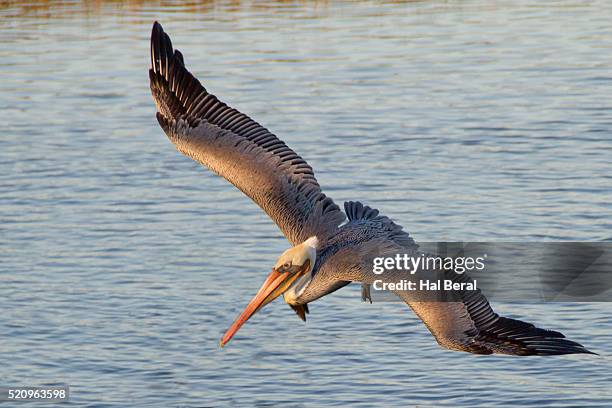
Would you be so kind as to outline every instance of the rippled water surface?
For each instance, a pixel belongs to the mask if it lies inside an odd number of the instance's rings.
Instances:
[[[182,2],[36,2],[26,5],[0,1],[0,220],[0,382],[26,386],[62,382],[72,386],[71,404],[77,406],[363,406],[612,406],[611,307],[609,303],[494,304],[497,311],[562,331],[601,355],[540,358],[478,356],[441,350],[418,319],[402,303],[361,304],[358,287],[351,286],[312,304],[308,323],[302,323],[282,301],[276,301],[252,319],[225,350],[218,349],[218,338],[256,290],[287,242],[260,209],[221,179],[175,151],[157,125],[148,86],[148,37],[153,19],[161,20],[193,71],[214,94],[265,124],[310,162],[326,192],[337,201],[361,199],[401,223],[418,240],[541,240],[598,241],[612,238],[612,4],[606,1],[493,4],[489,2],[418,2],[294,3],[226,2],[186,5]]]

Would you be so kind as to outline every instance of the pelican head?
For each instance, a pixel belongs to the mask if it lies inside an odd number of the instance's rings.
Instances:
[[[241,314],[227,331],[220,342],[221,347],[228,343],[234,335],[247,320],[264,306],[283,294],[286,302],[293,306],[293,302],[305,288],[312,278],[311,273],[316,261],[316,252],[318,240],[314,235],[302,243],[287,250],[279,257],[271,272],[266,279],[258,292],[249,303]]]

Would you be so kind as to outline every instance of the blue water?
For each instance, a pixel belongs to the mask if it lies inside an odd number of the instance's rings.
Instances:
[[[308,322],[303,324],[282,301],[274,302],[249,321],[225,350],[218,347],[218,339],[257,289],[287,242],[261,211],[227,183],[175,151],[157,125],[148,86],[148,37],[153,19],[160,20],[193,71],[214,94],[266,125],[309,161],[325,191],[337,201],[361,199],[396,220],[419,241],[458,240],[600,241],[612,238],[612,4],[606,1],[493,4],[489,2],[419,2],[293,3],[209,2],[185,6],[178,2],[18,2],[0,2],[0,284],[0,382],[5,385],[70,384],[73,406],[288,406],[293,407],[348,406],[488,407],[497,406],[612,406],[612,303],[493,304],[498,312],[561,331],[601,355],[540,358],[479,356],[442,350],[411,311],[402,303],[361,304],[358,287],[351,286],[312,304]]]

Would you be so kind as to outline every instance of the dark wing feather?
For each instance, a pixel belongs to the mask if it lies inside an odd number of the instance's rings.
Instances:
[[[462,342],[467,351],[482,354],[496,353],[518,355],[552,355],[582,353],[594,354],[578,343],[567,339],[560,332],[538,328],[533,324],[510,318],[503,317],[494,312],[485,296],[478,290],[476,291],[457,291],[456,294],[463,300],[459,302],[450,302],[447,307],[447,311],[466,322],[471,321],[471,328],[464,333]],[[471,278],[466,274],[457,274],[451,271],[446,277],[458,282],[470,282]]]
[[[440,345],[455,350],[465,351],[477,354],[552,355],[584,353],[594,354],[576,342],[566,339],[564,335],[556,331],[541,329],[530,323],[500,316],[494,312],[485,296],[479,290],[452,291],[453,300],[460,301],[438,302],[416,302],[410,293],[399,291],[395,293],[406,302],[425,323]],[[441,273],[440,279],[450,279],[456,282],[472,282],[467,273],[459,274],[450,271]]]
[[[183,56],[178,50],[174,51],[169,37],[163,30],[160,24],[156,22],[153,27],[151,39],[151,53],[150,86],[157,109],[157,118],[162,128],[179,151],[208,167],[232,183],[260,206],[276,223],[290,242],[295,245],[315,234],[323,240],[344,221],[345,215],[331,199],[323,194],[312,169],[307,162],[269,131],[246,115],[228,106],[206,90],[202,85],[185,67]]]

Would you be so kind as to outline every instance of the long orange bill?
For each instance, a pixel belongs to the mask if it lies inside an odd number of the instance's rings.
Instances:
[[[255,296],[246,307],[239,317],[235,320],[231,327],[227,330],[220,342],[220,346],[224,347],[231,339],[244,323],[261,308],[279,296],[293,283],[300,273],[296,273],[292,274],[287,272],[281,273],[273,269]]]

